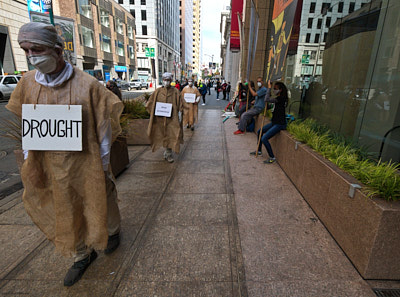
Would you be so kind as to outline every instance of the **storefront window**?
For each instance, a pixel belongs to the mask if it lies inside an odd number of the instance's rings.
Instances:
[[[105,27],[109,28],[110,26],[109,16],[109,12],[106,10],[102,8],[100,8],[100,19],[101,25],[103,25]]]
[[[111,38],[109,36],[103,35],[102,36],[102,50],[106,52],[111,53]]]
[[[123,34],[123,23],[121,19],[117,17],[115,18],[116,20],[116,29],[119,34]]]
[[[94,34],[92,30],[83,26],[81,26],[82,37],[83,45],[90,48],[94,48]]]
[[[117,43],[117,55],[122,56],[124,56],[124,43],[123,43],[119,41]]]
[[[79,13],[84,16],[90,19],[92,19],[91,2],[88,0],[79,0],[78,5],[79,3]]]

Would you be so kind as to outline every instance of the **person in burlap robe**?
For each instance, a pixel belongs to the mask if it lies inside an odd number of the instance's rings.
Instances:
[[[183,126],[189,128],[193,131],[194,129],[194,124],[197,123],[198,119],[198,104],[200,100],[201,95],[198,89],[193,86],[193,81],[194,80],[190,79],[188,81],[188,85],[184,88],[183,89],[180,95],[181,96],[181,100],[183,103]],[[195,94],[195,101],[194,103],[190,103],[185,101],[185,94]]]
[[[24,186],[23,201],[25,209],[35,223],[54,244],[57,251],[66,256],[74,256],[74,264],[68,271],[64,279],[64,286],[71,286],[79,280],[87,268],[97,257],[96,249],[104,250],[109,253],[116,249],[119,244],[120,215],[117,203],[117,198],[109,161],[111,144],[120,132],[119,118],[123,108],[123,103],[93,77],[74,67],[63,60],[63,46],[53,25],[41,23],[27,23],[20,28],[18,39],[19,44],[36,70],[27,72],[18,83],[6,108],[21,118],[23,104],[35,104],[82,105],[82,151],[24,151],[25,160],[21,169],[21,176]]]
[[[150,119],[147,133],[150,139],[152,150],[153,152],[161,147],[165,147],[164,155],[164,159],[171,163],[175,161],[171,152],[180,153],[180,144],[183,144],[183,133],[182,118],[183,104],[180,95],[179,90],[171,86],[172,78],[172,73],[164,73],[162,77],[163,79],[163,86],[155,90],[149,99],[146,105],[146,108],[150,115]],[[156,107],[158,102],[163,103],[172,104],[171,116],[161,116],[155,115]]]

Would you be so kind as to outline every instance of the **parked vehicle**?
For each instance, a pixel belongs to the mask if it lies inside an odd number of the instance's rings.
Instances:
[[[132,89],[134,88],[138,90],[140,90],[142,88],[142,84],[140,83],[142,83],[140,79],[133,79],[130,81],[130,85]]]
[[[5,76],[0,76],[0,101],[3,100],[9,99],[13,90],[14,90],[18,82],[21,78],[23,76],[17,75],[3,75]]]
[[[141,85],[142,88],[148,89],[149,87],[149,83],[145,81],[142,80]]]
[[[122,90],[126,90],[130,91],[132,88],[129,82],[119,79],[116,80],[116,81],[118,88],[120,88]]]

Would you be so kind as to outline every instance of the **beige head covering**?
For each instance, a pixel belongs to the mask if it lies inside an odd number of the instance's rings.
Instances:
[[[25,24],[20,28],[18,36],[18,43],[20,44],[24,42],[29,42],[44,45],[52,48],[56,47],[63,48],[63,43],[61,37],[57,33],[56,29],[53,25],[37,22],[31,22]]]
[[[165,80],[171,80],[172,82],[172,74],[167,72],[166,72],[162,75],[162,79]]]

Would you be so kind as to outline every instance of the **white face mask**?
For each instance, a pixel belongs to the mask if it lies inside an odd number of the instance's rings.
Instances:
[[[257,82],[258,87],[261,87],[262,85],[262,83],[261,82]]]
[[[274,88],[273,93],[274,95],[278,95],[280,92],[279,88],[278,90],[275,90]]]
[[[193,86],[193,82],[189,82],[188,84],[191,88]]]
[[[57,67],[57,62],[56,58],[52,55],[30,55],[32,56],[28,56],[29,60],[33,67],[39,71],[40,72],[46,74],[51,73],[55,71]]]
[[[169,88],[171,85],[171,81],[167,80],[163,80],[163,86]]]

